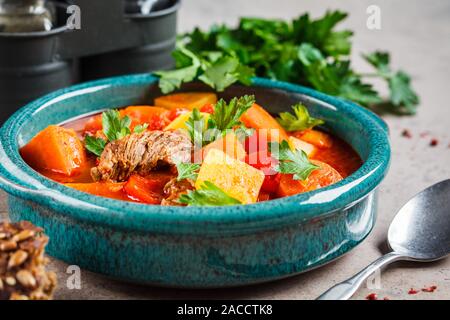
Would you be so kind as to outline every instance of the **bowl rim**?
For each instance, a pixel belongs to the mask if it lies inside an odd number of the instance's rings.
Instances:
[[[115,228],[146,232],[209,234],[258,231],[272,229],[323,217],[353,205],[360,201],[376,188],[386,175],[390,162],[390,149],[387,124],[371,111],[347,100],[327,95],[303,86],[262,78],[253,78],[252,86],[285,91],[304,95],[330,105],[334,108],[361,121],[368,134],[370,147],[367,159],[359,169],[351,175],[337,183],[321,189],[284,198],[253,204],[217,207],[167,207],[156,205],[140,204],[94,196],[68,187],[44,177],[25,163],[19,154],[18,134],[21,128],[34,113],[62,99],[112,87],[155,84],[158,78],[150,74],[137,74],[103,79],[89,82],[56,91],[34,101],[19,109],[0,129],[0,187],[10,194],[50,208],[67,217],[93,224],[107,225]]]

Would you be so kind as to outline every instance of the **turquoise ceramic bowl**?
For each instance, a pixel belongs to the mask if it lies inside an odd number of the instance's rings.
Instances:
[[[71,189],[47,179],[29,167],[20,157],[18,149],[45,127],[107,108],[146,103],[151,104],[153,98],[161,94],[156,84],[157,79],[150,75],[135,75],[102,80],[84,84],[55,92],[28,105],[16,112],[0,129],[0,187],[8,193],[9,214],[12,220],[29,220],[45,229],[50,238],[48,253],[70,264],[119,279],[161,286],[201,288],[237,286],[273,280],[302,272],[325,264],[347,252],[361,242],[368,235],[375,223],[377,198],[376,189],[387,172],[390,156],[387,127],[376,115],[354,104],[297,85],[256,78],[252,87],[233,86],[221,96],[228,97],[245,94],[255,94],[258,102],[273,112],[285,111],[294,103],[301,101],[309,107],[312,115],[326,119],[326,129],[350,143],[365,162],[358,171],[337,184],[312,192],[272,201],[242,206],[220,207],[166,207],[137,204],[93,196]],[[201,84],[190,84],[182,90],[206,90]]]

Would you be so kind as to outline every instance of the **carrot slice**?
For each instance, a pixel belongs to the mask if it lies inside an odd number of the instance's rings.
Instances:
[[[41,131],[26,145],[20,149],[20,153],[25,161],[36,170],[46,170],[60,173],[67,176],[72,176],[79,173],[81,167],[85,166],[87,161],[84,146],[77,136],[74,130],[52,125]]]
[[[294,180],[293,175],[289,174],[282,174],[277,194],[280,197],[291,196],[300,193],[311,191],[322,188],[342,180],[342,176],[333,168],[327,164],[323,162],[315,160],[310,161],[316,165],[320,166],[320,169],[314,170],[306,181]]]
[[[211,104],[207,104],[200,108],[200,112],[212,114],[214,113],[214,108],[215,108],[213,104],[209,103]]]
[[[144,123],[148,124],[150,130],[160,130],[164,128],[170,121],[168,117],[170,112],[165,108],[152,106],[130,106],[120,111],[121,116],[129,116],[132,122],[129,129],[133,130],[135,126],[144,124]]]
[[[69,183],[65,184],[65,186],[73,188],[83,192],[98,196],[106,197],[119,200],[131,200],[124,191],[124,187],[125,183],[103,182],[96,182],[92,183]]]
[[[145,177],[135,174],[131,176],[123,188],[128,196],[137,201],[149,204],[161,204],[163,189],[166,184],[173,176],[169,174],[157,174],[157,173]]]
[[[297,138],[314,145],[319,148],[324,149],[330,148],[333,144],[333,140],[331,136],[323,132],[316,130],[310,129],[299,132],[295,132],[293,135]]]
[[[257,202],[262,202],[270,200],[270,193],[268,193],[261,191],[258,196],[258,198]]]
[[[152,130],[160,130],[166,126],[170,122],[169,115],[169,111],[164,108],[152,106],[129,106],[119,111],[121,117],[128,116],[130,117],[131,121],[130,129],[133,130],[135,126],[144,124],[144,123],[148,124],[149,128]],[[85,123],[84,131],[93,134],[103,129],[102,120],[102,114],[97,115],[93,116]]]
[[[281,142],[283,140],[288,140],[289,136],[282,126],[277,122],[275,118],[270,115],[266,110],[257,104],[253,104],[253,106],[242,115],[241,120],[247,127],[256,129],[260,129],[259,134],[263,132],[264,129],[267,130],[268,140],[273,141]]]

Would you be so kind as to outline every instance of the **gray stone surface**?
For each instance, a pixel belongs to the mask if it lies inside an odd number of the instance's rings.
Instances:
[[[230,0],[222,1],[200,0],[185,0],[180,15],[180,31],[189,31],[195,26],[206,27],[213,23],[235,23],[240,15],[286,18],[294,17],[305,11],[310,11],[314,17],[323,14],[327,8],[338,8],[351,13],[344,26],[356,31],[354,39],[354,59],[356,67],[364,71],[367,67],[359,56],[360,52],[367,52],[377,49],[388,49],[393,55],[393,66],[407,70],[412,75],[414,86],[421,95],[421,103],[418,114],[412,117],[383,116],[391,128],[393,156],[390,172],[380,187],[379,215],[376,227],[365,242],[344,257],[324,267],[308,273],[284,280],[256,286],[234,289],[198,291],[176,290],[134,286],[114,281],[86,271],[82,271],[82,290],[68,290],[65,286],[67,275],[65,271],[68,265],[52,259],[51,267],[57,271],[61,283],[55,297],[61,299],[130,299],[203,298],[283,299],[312,299],[334,284],[354,274],[386,250],[384,244],[388,226],[396,211],[414,194],[431,184],[450,177],[450,110],[449,105],[450,41],[450,2],[445,0],[424,1],[352,0],[343,1],[253,0]],[[355,295],[354,299],[364,299],[369,292],[377,292],[382,299],[385,295],[392,299],[450,299],[450,259],[429,264],[398,263],[381,274],[381,289],[371,289],[363,288]],[[382,30],[372,31],[366,28],[366,8],[371,4],[379,5],[382,11]],[[416,295],[407,295],[409,288],[420,288],[436,284],[438,288],[435,293],[420,293]],[[1,215],[6,218],[5,195],[0,193]],[[403,129],[410,129],[413,136],[410,140],[400,136]],[[439,140],[438,146],[430,148],[429,143],[433,137]],[[424,138],[419,133],[428,133]]]

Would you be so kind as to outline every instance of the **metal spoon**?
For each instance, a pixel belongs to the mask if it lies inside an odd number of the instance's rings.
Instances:
[[[352,277],[336,285],[317,298],[319,300],[342,300],[349,299],[357,290],[367,278],[377,270],[393,262],[402,260],[409,261],[427,262],[445,258],[450,252],[450,179],[435,184],[419,193],[407,202],[399,211],[391,223],[388,233],[388,244],[393,251],[383,256]]]

